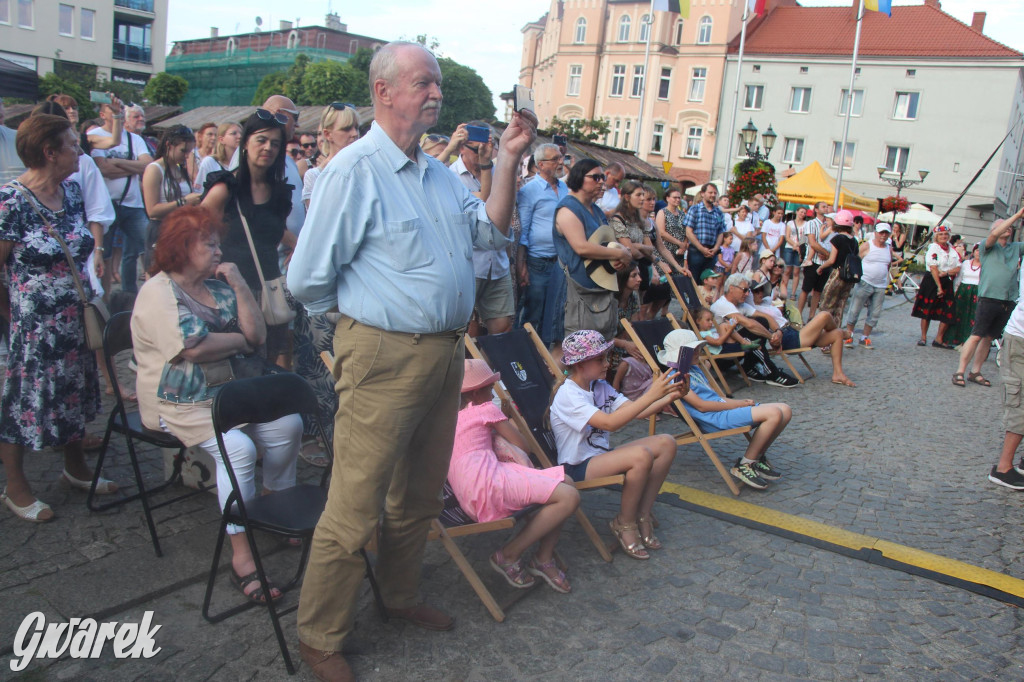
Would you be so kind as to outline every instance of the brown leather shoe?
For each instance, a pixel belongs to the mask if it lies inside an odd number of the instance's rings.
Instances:
[[[408,621],[415,625],[429,630],[442,631],[452,630],[456,621],[452,617],[424,603],[421,603],[415,606],[403,609],[385,608],[388,618],[394,618]]]
[[[303,661],[310,669],[316,679],[322,682],[355,682],[355,677],[349,665],[343,656],[339,652],[318,650],[305,644],[300,641],[300,655]]]

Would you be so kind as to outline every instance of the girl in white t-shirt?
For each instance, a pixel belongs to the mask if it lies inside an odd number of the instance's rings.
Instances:
[[[580,330],[566,337],[563,343],[563,362],[569,369],[569,377],[559,388],[550,409],[550,420],[558,451],[558,461],[575,481],[625,474],[619,513],[609,524],[625,553],[634,559],[649,559],[648,551],[663,547],[654,534],[652,507],[659,490],[666,478],[676,453],[675,439],[671,435],[661,434],[636,440],[613,449],[609,443],[609,434],[622,428],[634,419],[646,417],[659,411],[688,392],[688,383],[674,383],[675,373],[658,374],[646,392],[634,402],[614,390],[604,379],[609,366],[607,354],[612,345],[596,330]]]
[[[784,208],[780,205],[775,207],[772,211],[771,218],[763,223],[761,232],[762,240],[762,248],[770,250],[776,257],[781,257],[782,248],[785,242],[786,225],[783,219]]]

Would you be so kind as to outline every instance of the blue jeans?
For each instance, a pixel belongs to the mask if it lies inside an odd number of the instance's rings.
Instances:
[[[565,298],[565,283],[564,274],[556,258],[552,260],[527,256],[527,267],[530,281],[523,294],[524,299],[522,321],[531,323],[537,331],[543,342],[547,345],[562,340]]]
[[[113,246],[113,238],[116,230],[120,230],[125,239],[120,272],[122,290],[131,293],[137,293],[137,259],[145,251],[145,239],[149,220],[144,208],[135,208],[115,205],[116,217],[109,230],[105,242],[109,241]],[[110,251],[105,248],[105,257],[110,258]]]
[[[694,278],[697,280],[698,284],[702,284],[701,275],[705,269],[714,269],[718,256],[706,257],[691,245],[688,249],[687,254],[688,267]]]
[[[845,326],[856,325],[861,309],[868,304],[866,326],[875,327],[882,312],[886,287],[876,287],[862,280],[856,284],[850,295],[848,308],[844,322]]]

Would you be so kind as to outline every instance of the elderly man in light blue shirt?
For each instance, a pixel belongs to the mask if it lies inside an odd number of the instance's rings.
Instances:
[[[319,177],[288,273],[291,292],[315,313],[337,307],[341,314],[334,339],[334,373],[339,400],[334,432],[335,462],[327,503],[314,535],[298,611],[300,653],[319,680],[351,680],[351,672],[340,650],[352,626],[365,565],[359,552],[380,524],[376,575],[388,615],[433,630],[450,630],[454,619],[418,600],[418,580],[429,524],[441,512],[441,492],[453,446],[465,356],[463,334],[474,306],[473,244],[497,248],[505,243],[514,203],[517,163],[536,135],[536,119],[531,113],[515,114],[503,134],[492,191],[486,203],[473,196],[441,162],[424,154],[418,144],[421,135],[437,123],[442,98],[440,69],[434,56],[416,43],[397,42],[377,51],[369,71],[376,120],[367,136],[339,152]]]
[[[561,341],[563,334],[565,295],[565,278],[558,262],[553,239],[554,216],[558,202],[568,195],[569,190],[565,182],[557,177],[562,168],[562,155],[558,146],[553,144],[541,144],[534,150],[534,158],[538,171],[535,177],[523,185],[517,196],[521,227],[518,259],[519,280],[524,287],[523,322],[531,322],[546,345]]]

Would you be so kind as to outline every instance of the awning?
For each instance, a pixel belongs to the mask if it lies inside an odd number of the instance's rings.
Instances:
[[[780,201],[812,205],[823,200],[830,204],[834,201],[836,180],[815,161],[802,171],[778,183],[777,196]],[[857,209],[874,213],[878,208],[877,201],[854,193],[843,187],[840,193],[840,206],[835,208]]]
[[[0,58],[0,97],[8,97],[34,100],[38,99],[38,77],[36,72],[8,60]]]

